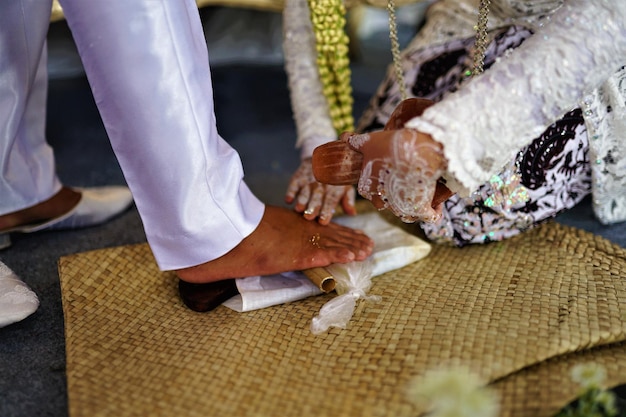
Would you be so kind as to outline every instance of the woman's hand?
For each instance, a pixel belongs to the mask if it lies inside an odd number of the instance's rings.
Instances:
[[[375,207],[381,210],[388,209],[395,215],[405,222],[425,221],[432,222],[440,218],[443,204],[439,203],[433,208],[432,206],[437,188],[437,182],[444,172],[446,164],[441,145],[428,135],[412,129],[401,128],[396,130],[386,130],[363,134],[344,133],[341,137],[351,148],[363,155],[363,163],[358,185],[359,194],[372,202]]]
[[[334,214],[336,206],[340,204],[345,213],[351,215],[356,214],[355,203],[355,197],[356,195],[354,187],[350,185],[339,185],[339,186],[323,184],[318,182],[313,175],[312,162],[310,158],[302,161],[301,165],[292,177],[287,190],[285,201],[289,204],[296,202],[294,209],[296,212],[304,213],[304,218],[308,220],[313,220],[317,217],[320,224],[328,224],[331,220]]]

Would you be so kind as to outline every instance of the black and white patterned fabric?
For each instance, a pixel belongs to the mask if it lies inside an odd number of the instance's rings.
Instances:
[[[422,228],[430,239],[441,243],[446,242],[461,246],[473,243],[483,243],[500,240],[513,236],[575,205],[591,192],[591,176],[587,133],[581,109],[575,108],[566,114],[549,127],[528,146],[524,149],[495,177],[466,198],[455,195],[446,202],[442,219],[435,224],[423,223]],[[423,49],[411,51],[403,56],[404,76],[410,95],[438,101],[471,80],[465,73],[471,64],[471,50],[474,44],[474,38],[455,40]],[[401,94],[394,75],[390,70],[358,124],[358,130],[364,132],[382,129],[391,114],[401,100]],[[529,29],[519,26],[510,26],[490,34],[493,39],[487,50],[484,67],[486,71],[500,57],[523,43],[532,33]]]

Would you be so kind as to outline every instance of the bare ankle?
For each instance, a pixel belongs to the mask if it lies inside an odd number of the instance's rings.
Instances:
[[[49,199],[30,207],[0,216],[0,230],[6,230],[15,227],[49,220],[62,215],[73,209],[79,202],[81,197],[80,193],[64,186],[61,190]]]

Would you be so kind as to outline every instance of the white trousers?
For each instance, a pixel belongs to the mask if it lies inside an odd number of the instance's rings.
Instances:
[[[161,270],[169,270],[200,264],[225,254],[256,228],[264,212],[264,206],[243,182],[243,171],[239,155],[218,135],[213,106],[213,95],[207,49],[197,8],[194,0],[114,0],[104,1],[66,0],[61,2],[107,132],[142,219],[148,240]],[[30,206],[48,198],[60,189],[60,184],[54,173],[54,159],[44,136],[46,86],[47,82],[45,40],[51,8],[51,0],[0,0],[0,168],[3,174],[0,186],[0,213],[6,213]]]

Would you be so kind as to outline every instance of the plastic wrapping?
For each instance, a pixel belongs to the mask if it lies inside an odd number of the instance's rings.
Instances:
[[[331,327],[345,328],[352,317],[359,299],[363,299],[377,302],[381,300],[381,296],[371,295],[367,294],[372,284],[371,280],[374,269],[374,262],[370,259],[360,262],[354,262],[347,264],[335,264],[325,268],[334,276],[336,283],[336,291],[338,295],[322,307],[318,315],[312,319],[311,330],[313,334],[320,334],[326,331]]]

